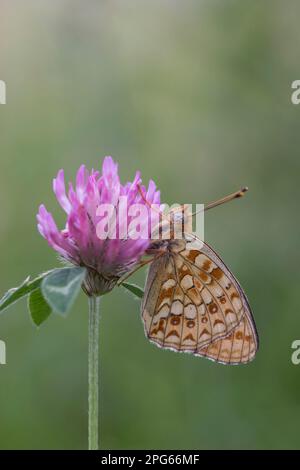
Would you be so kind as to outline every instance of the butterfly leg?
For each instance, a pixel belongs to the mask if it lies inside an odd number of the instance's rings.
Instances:
[[[166,251],[162,250],[157,253],[157,249],[156,252],[157,254],[151,258],[140,262],[135,268],[130,271],[124,276],[120,278],[117,282],[118,287],[119,286],[133,274],[141,268],[146,265],[152,262],[157,259],[165,253],[165,252]]]

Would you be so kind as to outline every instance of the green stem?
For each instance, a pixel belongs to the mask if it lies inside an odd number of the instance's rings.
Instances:
[[[98,450],[99,446],[98,428],[99,414],[99,402],[98,383],[99,367],[98,358],[99,336],[99,308],[100,298],[92,296],[93,297],[89,297],[89,341],[88,364],[88,436],[89,450]]]

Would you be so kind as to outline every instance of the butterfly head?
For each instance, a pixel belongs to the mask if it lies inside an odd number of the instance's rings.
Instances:
[[[166,242],[165,245],[167,245],[169,241],[183,239],[185,233],[192,233],[192,214],[189,209],[189,205],[182,205],[172,209],[168,212],[164,214],[160,214],[160,220],[154,229],[152,233],[152,244],[158,241],[161,248],[161,242]]]
[[[170,226],[170,239],[181,239],[184,237],[184,233],[188,233],[192,232],[192,215],[191,208],[189,204],[184,204],[171,209],[167,216]]]

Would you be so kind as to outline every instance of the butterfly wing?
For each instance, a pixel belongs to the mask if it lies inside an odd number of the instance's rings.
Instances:
[[[171,316],[171,307],[173,303],[176,284],[176,275],[170,258],[166,253],[153,261],[148,272],[145,288],[145,292],[141,307],[142,318],[144,323],[145,333],[148,338],[159,346],[164,346],[166,339],[166,326],[170,316]]]
[[[227,342],[220,344],[221,351],[218,358],[216,350],[210,348],[211,345],[228,337],[241,322],[244,316],[247,317],[240,328],[238,338],[244,330],[245,337],[251,337],[248,356],[254,356],[258,344],[256,330],[247,299],[237,280],[218,256],[212,249],[191,234],[186,234],[184,240],[170,242],[169,250],[151,265],[146,282],[145,295],[142,305],[142,317],[144,322],[146,334],[150,340],[161,347],[179,351],[189,352],[226,363],[232,363],[237,354],[233,354],[226,359],[222,351],[229,348]],[[242,345],[243,354],[246,354],[246,346]],[[246,362],[243,355],[242,362]]]
[[[257,335],[254,323],[250,320],[248,315],[246,313],[237,327],[225,338],[214,342],[198,351],[197,355],[207,358],[219,363],[232,365],[245,364],[254,359],[258,346]]]
[[[239,324],[224,338],[213,342],[207,346],[197,351],[197,355],[208,358],[218,363],[235,365],[248,363],[253,360],[258,349],[259,345],[259,339],[253,315],[247,298],[240,284],[233,274],[213,249],[208,244],[204,243],[201,252],[210,258],[216,264],[220,263],[225,274],[228,278],[235,286],[240,296],[243,308],[243,315]],[[195,241],[195,237],[191,235],[186,236],[194,245]]]

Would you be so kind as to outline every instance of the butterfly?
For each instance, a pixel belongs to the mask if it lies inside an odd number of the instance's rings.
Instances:
[[[141,312],[146,334],[150,341],[163,348],[179,351],[192,353],[198,356],[206,357],[220,363],[229,364],[247,363],[253,359],[258,347],[258,337],[254,321],[248,301],[239,283],[217,254],[207,244],[202,242],[192,235],[186,234],[182,240],[171,240],[163,242],[158,249],[165,248],[165,252],[152,262],[147,277],[144,296],[141,307]]]
[[[238,281],[216,252],[192,233],[184,232],[182,239],[172,238],[152,241],[147,253],[153,255],[147,277],[141,308],[141,314],[144,325],[145,333],[149,340],[161,348],[190,353],[224,364],[244,364],[250,362],[257,352],[259,340],[254,320],[248,300]],[[206,210],[243,195],[247,191],[247,187],[207,206]],[[171,211],[171,221],[178,215]]]

